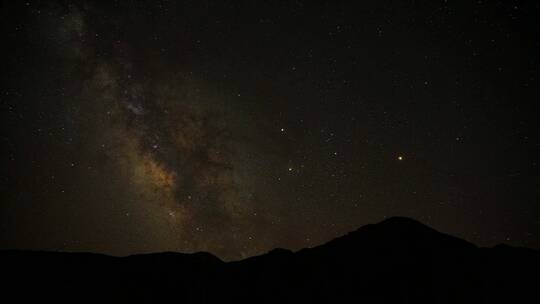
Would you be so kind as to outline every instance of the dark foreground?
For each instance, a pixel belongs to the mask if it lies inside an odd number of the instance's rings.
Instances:
[[[183,254],[177,253],[162,253],[124,257],[120,258],[96,254],[11,251],[0,252],[0,268],[2,279],[0,290],[3,297],[14,296],[17,303],[27,300],[66,302],[141,302],[212,303],[311,303],[315,302],[336,303],[540,303],[540,252],[527,249],[502,246],[491,248],[479,248],[463,240],[440,233],[415,221],[405,218],[392,218],[375,225],[368,225],[321,246],[296,252],[278,249],[263,255],[236,262],[225,263],[208,253]]]

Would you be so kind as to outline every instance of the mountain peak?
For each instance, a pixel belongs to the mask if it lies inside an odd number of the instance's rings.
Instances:
[[[402,216],[394,216],[387,218],[380,222],[378,225],[413,225],[427,227],[426,225],[414,219],[408,217]]]
[[[433,248],[441,249],[456,248],[476,248],[476,246],[466,241],[440,232],[414,219],[406,217],[397,216],[388,218],[378,223],[366,225],[341,237],[338,237],[322,246],[343,246],[360,249],[377,248],[393,248],[397,249],[414,248],[422,248],[423,250]]]

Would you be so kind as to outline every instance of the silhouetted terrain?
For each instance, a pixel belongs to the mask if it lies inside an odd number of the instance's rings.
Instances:
[[[120,258],[97,254],[12,251],[0,252],[0,264],[3,282],[0,289],[3,295],[15,295],[17,299],[51,300],[75,302],[92,300],[97,302],[170,301],[181,303],[232,303],[335,302],[376,303],[522,303],[540,303],[540,252],[501,245],[493,248],[481,248],[460,239],[440,233],[411,219],[395,217],[374,225],[369,225],[320,246],[295,252],[278,248],[266,254],[235,262],[226,263],[207,253],[184,254],[176,253],[163,253],[131,256]]]

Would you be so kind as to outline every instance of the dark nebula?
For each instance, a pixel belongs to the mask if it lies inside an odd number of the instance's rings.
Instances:
[[[208,251],[228,260],[260,254],[278,246],[293,249],[317,245],[358,227],[396,214],[411,217],[485,247],[501,242],[540,249],[540,188],[538,115],[540,52],[540,5],[534,1],[495,2],[401,1],[363,1],[353,5],[297,1],[283,6],[269,3],[218,1],[170,2],[166,1],[93,3],[82,1],[15,1],[2,4],[3,77],[0,95],[2,114],[2,167],[0,215],[0,248],[103,252],[116,255],[161,251]]]

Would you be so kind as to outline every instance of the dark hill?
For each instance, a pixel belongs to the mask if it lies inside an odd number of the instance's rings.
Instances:
[[[5,297],[9,294],[17,299],[48,300],[72,302],[89,301],[153,302],[168,301],[183,303],[215,303],[219,302],[274,303],[342,302],[373,303],[512,303],[524,302],[540,303],[537,290],[540,285],[540,252],[502,245],[491,248],[479,248],[468,242],[436,231],[412,219],[395,217],[373,225],[369,225],[317,247],[304,249],[294,253],[284,249],[275,249],[264,255],[249,258],[241,261],[225,263],[208,253],[183,254],[177,253],[163,253],[136,255],[122,258],[90,253],[59,253],[32,251],[0,251],[0,264],[2,279],[0,290]]]

